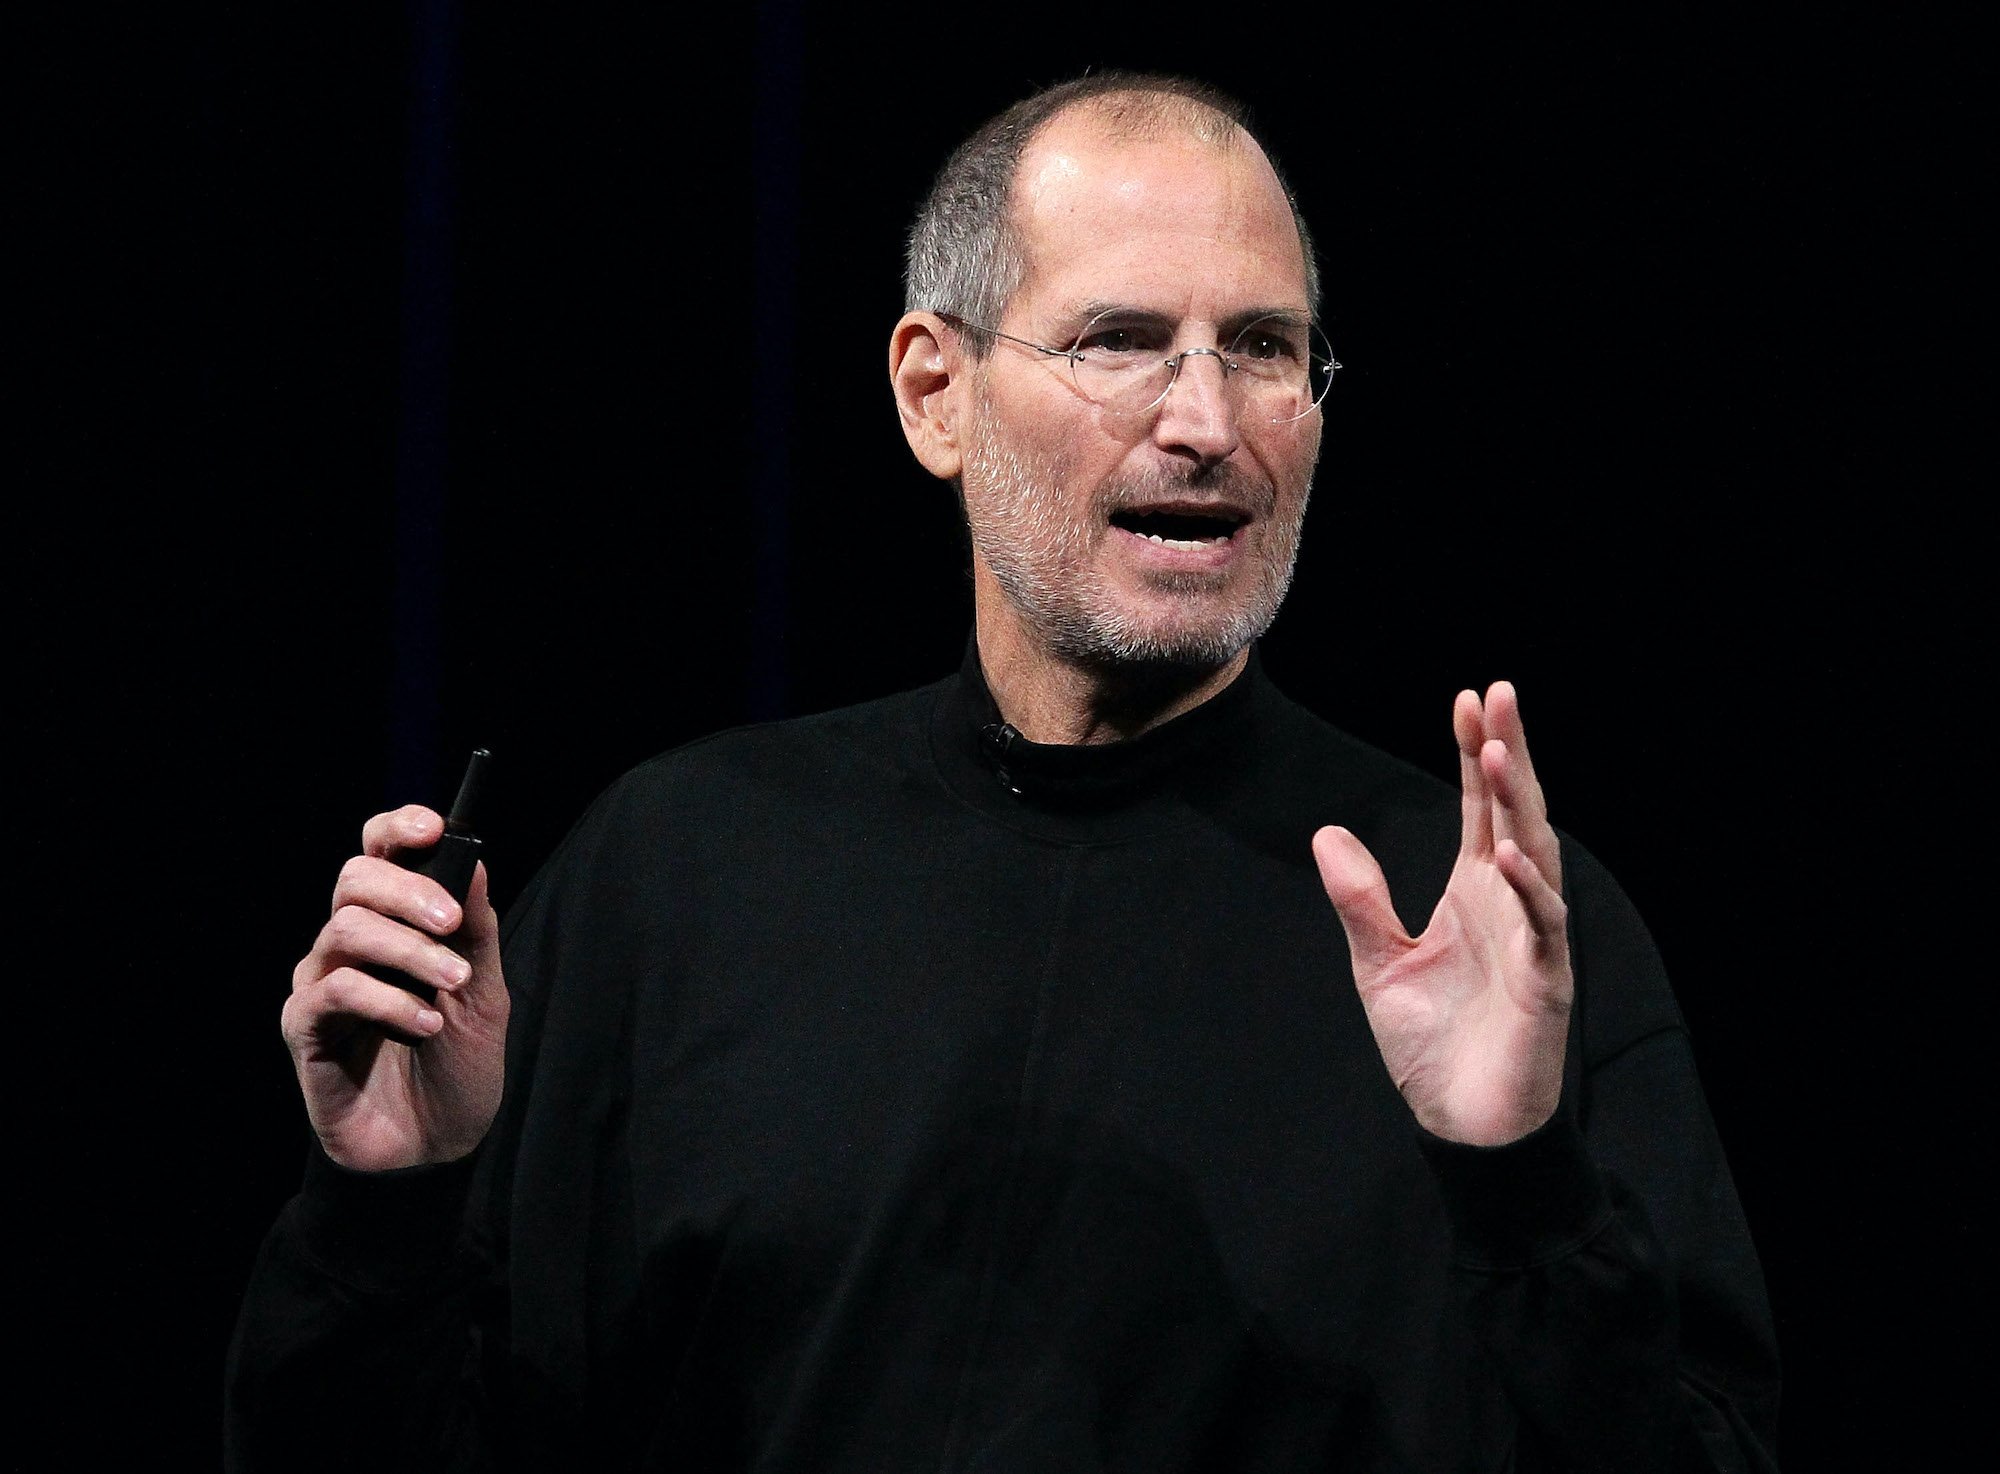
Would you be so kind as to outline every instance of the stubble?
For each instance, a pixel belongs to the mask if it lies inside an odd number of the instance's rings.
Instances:
[[[1017,611],[1050,652],[1070,662],[1095,666],[1141,665],[1210,668],[1224,664],[1269,628],[1290,586],[1310,487],[1309,472],[1289,515],[1274,515],[1280,499],[1268,484],[1253,484],[1230,463],[1182,476],[1167,475],[1107,483],[1089,506],[1066,504],[1062,491],[1069,479],[1061,456],[1017,449],[982,394],[976,394],[962,487],[973,547]],[[1108,517],[1124,505],[1142,505],[1178,495],[1226,494],[1257,510],[1264,541],[1248,593],[1230,593],[1226,574],[1156,573],[1148,578],[1143,602],[1114,588],[1091,556],[1099,538],[1111,536]]]

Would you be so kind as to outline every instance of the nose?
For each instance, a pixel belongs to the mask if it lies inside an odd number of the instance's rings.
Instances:
[[[1192,457],[1204,465],[1221,462],[1234,452],[1240,440],[1236,399],[1226,382],[1228,367],[1220,352],[1207,348],[1190,348],[1177,356],[1175,373],[1159,409],[1153,436],[1161,448]]]

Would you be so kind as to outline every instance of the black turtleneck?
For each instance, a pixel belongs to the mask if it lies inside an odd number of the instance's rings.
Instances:
[[[983,791],[986,777],[1022,803],[997,802],[991,806],[997,817],[1017,819],[1025,813],[1038,813],[1058,826],[1078,814],[1133,806],[1197,767],[1220,773],[1239,768],[1253,753],[1248,723],[1253,694],[1263,680],[1248,667],[1223,690],[1186,713],[1131,740],[1098,744],[1042,744],[1029,741],[1005,720],[987,686],[975,644],[969,643],[956,686],[937,710],[933,739],[947,778],[959,786]],[[1188,759],[1206,751],[1206,762],[1190,765]],[[1259,658],[1253,648],[1247,660],[1254,665]]]
[[[1245,673],[1210,701],[1130,742],[1064,748],[996,738],[999,720],[973,655],[954,680],[869,706],[724,734],[644,764],[600,798],[506,921],[506,968],[516,1002],[503,1115],[475,1160],[448,1168],[362,1177],[317,1158],[266,1245],[231,1354],[231,1452],[238,1468],[673,1468],[777,1471],[1418,1470],[1754,1468],[1771,1442],[1776,1380],[1761,1282],[1664,977],[1642,925],[1588,854],[1564,841],[1579,993],[1566,1103],[1550,1126],[1505,1149],[1455,1147],[1421,1133],[1382,1070],[1307,846],[1320,824],[1347,824],[1380,858],[1406,922],[1421,922],[1442,889],[1457,843],[1456,794],[1319,722],[1273,690],[1253,655]]]

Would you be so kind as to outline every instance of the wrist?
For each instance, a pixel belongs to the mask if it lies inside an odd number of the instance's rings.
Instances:
[[[1452,1234],[1455,1258],[1463,1267],[1485,1270],[1521,1269],[1563,1257],[1597,1234],[1611,1218],[1610,1196],[1572,1117],[1559,1112],[1525,1136],[1498,1146],[1469,1145],[1422,1132],[1418,1143],[1438,1182]]]

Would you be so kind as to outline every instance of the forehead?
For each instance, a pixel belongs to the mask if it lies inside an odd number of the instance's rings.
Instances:
[[[1015,301],[1028,316],[1058,313],[1075,300],[1117,300],[1185,317],[1221,317],[1247,306],[1306,308],[1304,253],[1285,193],[1262,150],[1239,129],[1220,141],[1205,140],[1174,126],[1140,137],[1113,133],[1081,107],[1054,119],[1031,143],[1021,159],[1014,191],[1014,220],[1026,253],[1026,276]]]

